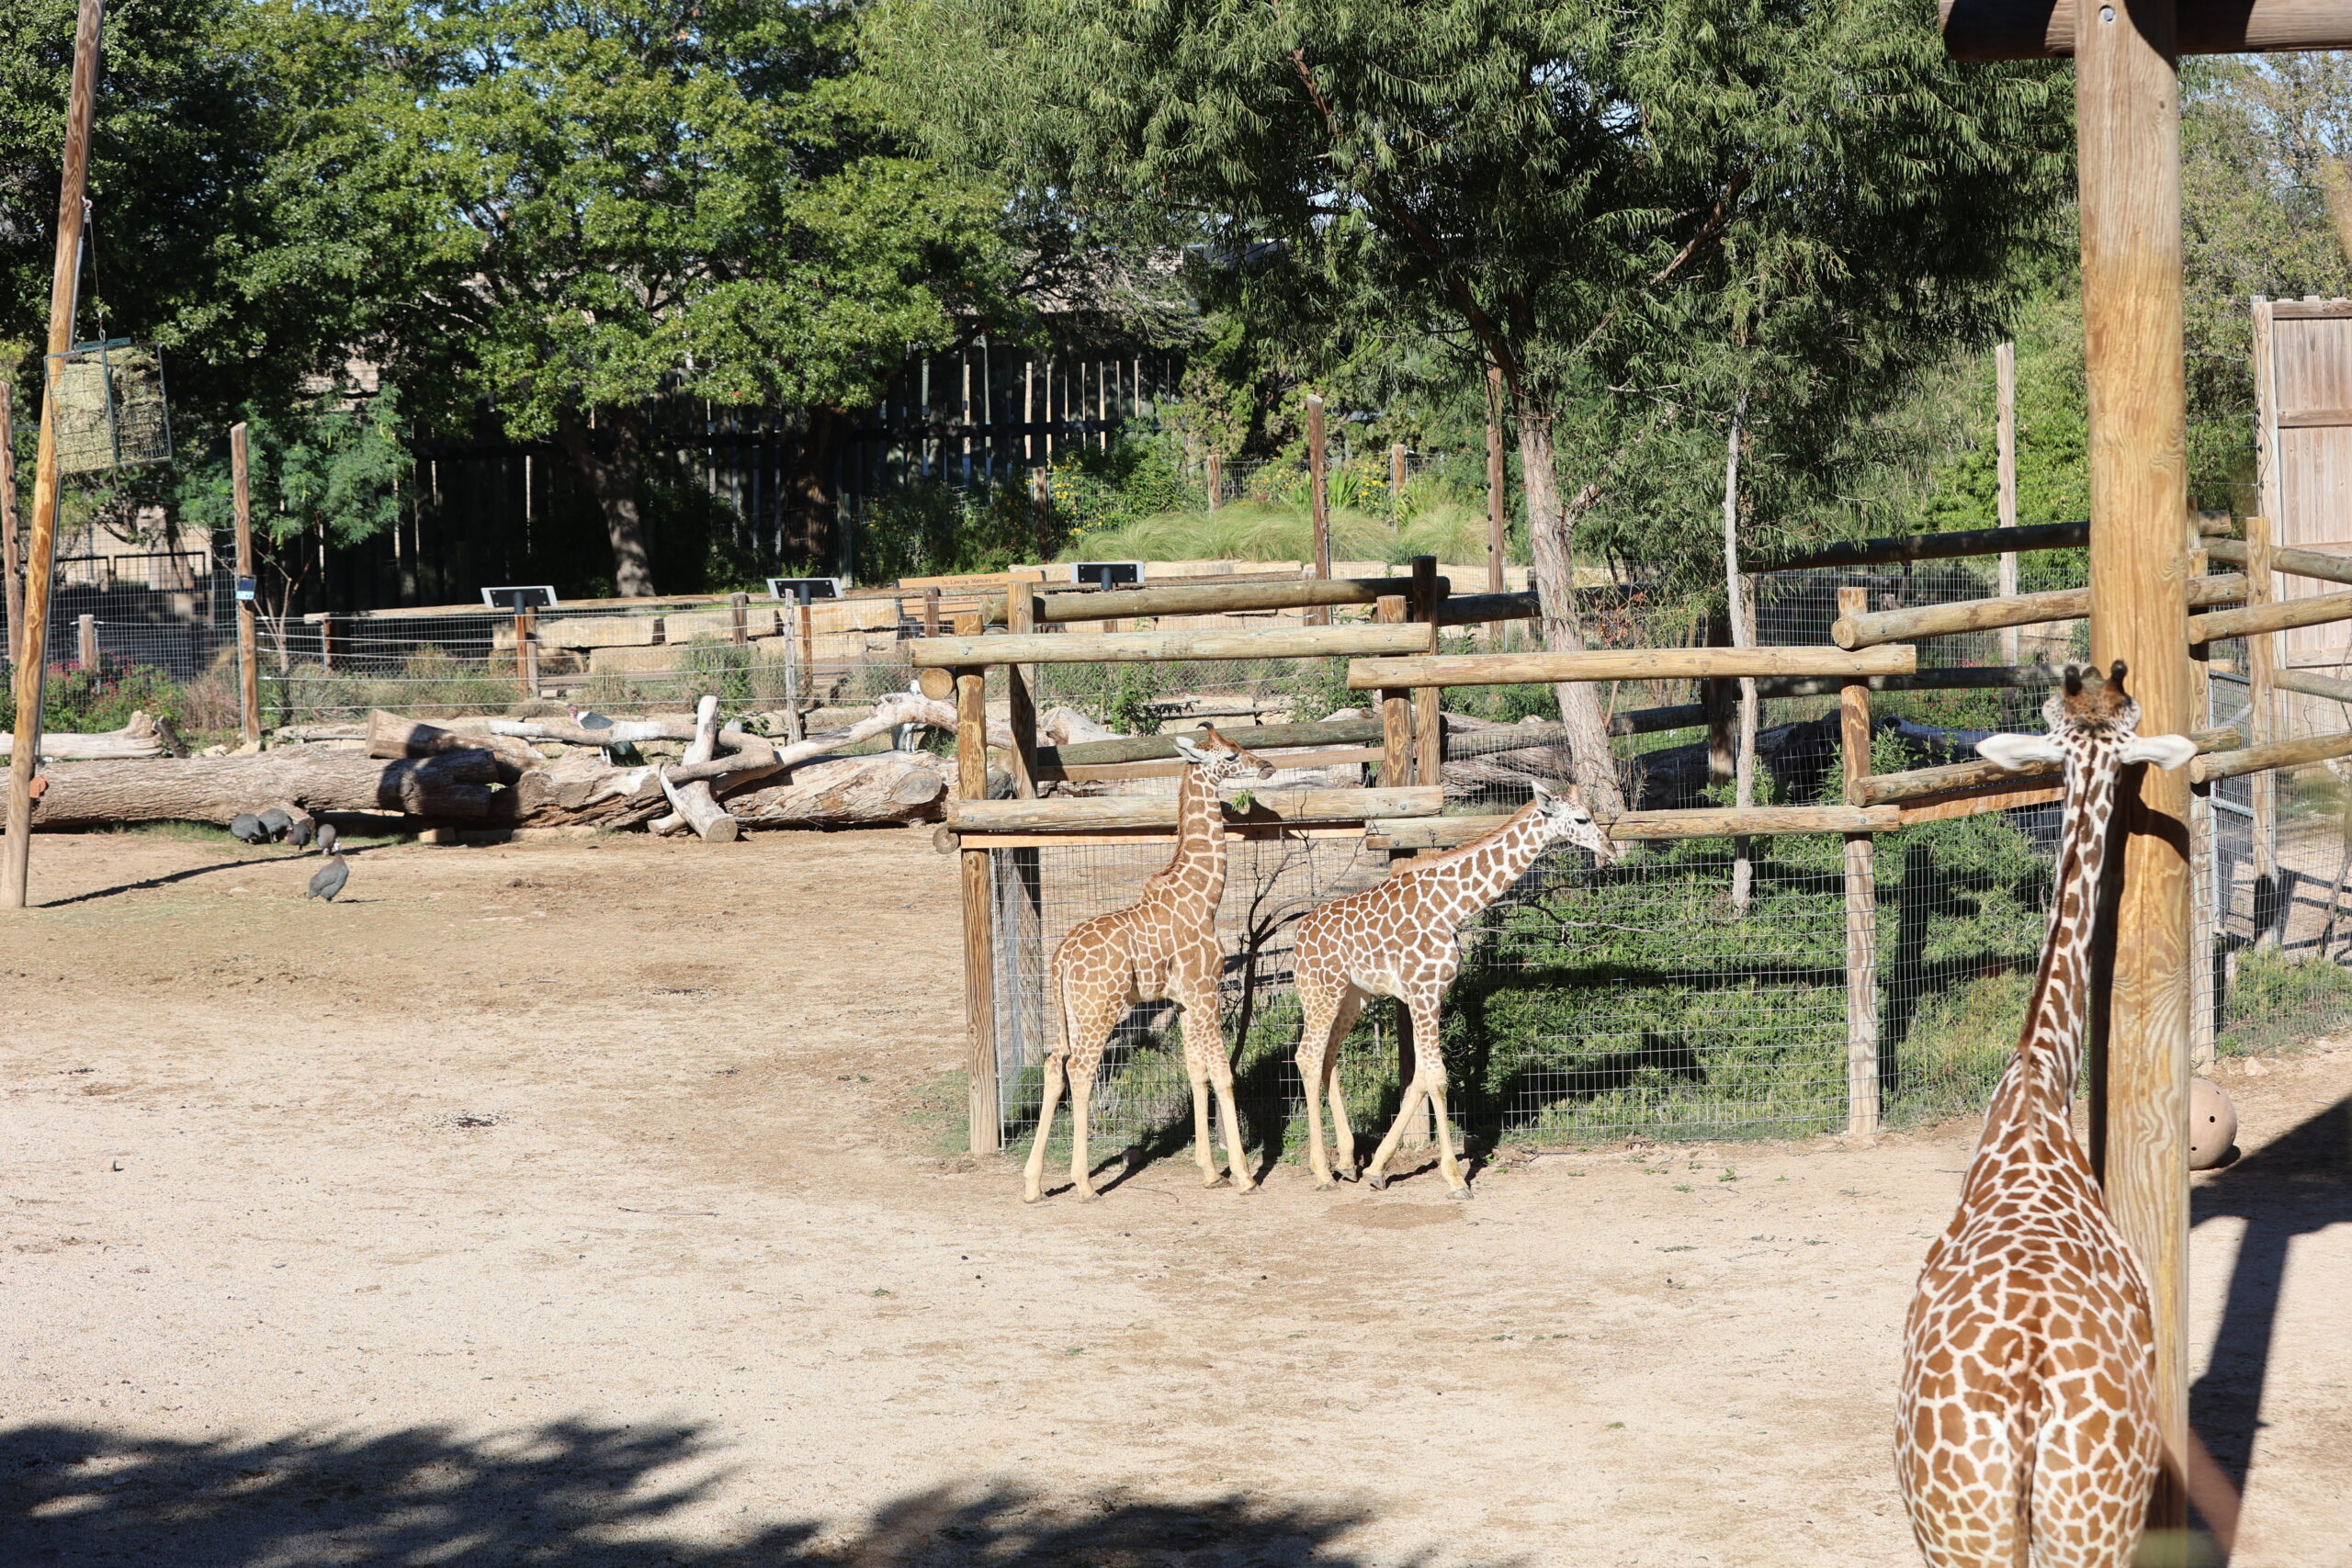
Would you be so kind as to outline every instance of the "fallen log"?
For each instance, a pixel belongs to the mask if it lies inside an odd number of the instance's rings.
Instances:
[[[388,811],[431,818],[477,821],[492,816],[499,762],[483,750],[459,750],[421,759],[376,760],[355,752],[298,748],[239,757],[56,762],[42,769],[47,786],[33,807],[32,822],[39,829],[174,820],[226,824],[236,815],[284,805],[310,814]]]
[[[704,842],[727,842],[738,838],[739,826],[735,818],[718,803],[708,780],[697,777],[680,784],[671,779],[666,769],[656,767],[656,777],[673,807],[673,815],[657,819],[649,826],[655,834],[667,834],[690,826]],[[697,705],[695,732],[682,761],[689,768],[712,761],[719,744],[718,699],[715,694],[703,696]]]
[[[43,734],[39,754],[51,760],[130,760],[186,755],[185,748],[177,746],[168,725],[141,711],[134,713],[123,728],[109,732],[51,732]],[[0,759],[13,755],[13,735],[0,732]]]
[[[424,757],[468,750],[487,750],[503,763],[510,773],[502,782],[514,783],[523,772],[543,766],[547,760],[522,739],[494,733],[470,735],[383,710],[370,710],[365,734],[368,756],[383,759]]]
[[[725,805],[737,822],[754,827],[822,827],[935,819],[948,785],[937,761],[923,754],[893,752],[872,756],[826,759],[796,768],[789,783],[763,784],[726,795]]]

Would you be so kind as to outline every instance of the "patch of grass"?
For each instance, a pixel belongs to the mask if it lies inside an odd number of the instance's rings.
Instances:
[[[937,1077],[915,1090],[915,1106],[903,1116],[906,1123],[928,1134],[927,1153],[946,1159],[969,1153],[968,1075],[961,1070]]]
[[[2352,972],[2320,957],[2298,958],[2275,950],[2248,949],[2236,955],[2234,979],[2228,990],[2216,1042],[2218,1055],[2246,1055],[2291,1048],[2340,1031],[2352,1017]]]

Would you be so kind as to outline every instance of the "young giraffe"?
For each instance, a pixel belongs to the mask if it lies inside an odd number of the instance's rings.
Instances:
[[[1294,970],[1304,1021],[1296,1058],[1308,1111],[1310,1168],[1318,1189],[1335,1185],[1324,1147],[1319,1100],[1328,1093],[1340,1167],[1352,1179],[1355,1150],[1336,1071],[1339,1050],[1366,998],[1381,995],[1401,999],[1410,1010],[1415,1045],[1415,1075],[1403,1090],[1398,1113],[1373,1158],[1367,1177],[1374,1190],[1385,1188],[1387,1165],[1424,1095],[1433,1105],[1443,1176],[1453,1198],[1467,1198],[1447,1114],[1447,1081],[1441,1051],[1440,1005],[1461,966],[1455,935],[1462,923],[1499,898],[1550,845],[1566,839],[1588,850],[1603,865],[1618,853],[1604,830],[1576,800],[1555,795],[1539,782],[1532,801],[1499,827],[1457,852],[1408,863],[1368,890],[1321,904],[1300,920],[1295,940]]]
[[[2115,1568],[2131,1561],[2143,1526],[2162,1441],[2153,1404],[2154,1341],[2149,1292],[2140,1264],[2113,1224],[2068,1119],[2085,1026],[2101,870],[2120,769],[2141,761],[2176,769],[2195,755],[2195,743],[2179,736],[2134,738],[2140,707],[2124,691],[2125,664],[2117,660],[2106,682],[2070,667],[2044,709],[2048,736],[1992,736],[1979,753],[2007,769],[2060,761],[2065,769],[2063,827],[2048,933],[2015,1058],[2000,1078],[1953,1222],[1929,1249],[1908,1314],[1895,1450],[1899,1482],[1920,1548],[1933,1568]]]
[[[1046,1151],[1065,1078],[1069,1083],[1073,1127],[1071,1178],[1081,1201],[1094,1200],[1088,1158],[1090,1101],[1097,1066],[1112,1032],[1131,1007],[1142,1001],[1170,1000],[1181,1008],[1184,1055],[1193,1099],[1196,1158],[1207,1187],[1219,1181],[1211,1145],[1209,1087],[1213,1081],[1223,1113],[1227,1158],[1236,1188],[1246,1192],[1256,1186],[1246,1167],[1220,1014],[1221,953],[1215,922],[1226,879],[1226,840],[1216,787],[1231,780],[1270,776],[1274,766],[1204,726],[1193,737],[1176,737],[1175,745],[1186,765],[1180,783],[1178,843],[1170,865],[1151,878],[1135,905],[1075,925],[1056,949],[1051,973],[1064,1023],[1063,1043],[1046,1057],[1039,1122],[1025,1172],[1025,1201],[1039,1199]]]

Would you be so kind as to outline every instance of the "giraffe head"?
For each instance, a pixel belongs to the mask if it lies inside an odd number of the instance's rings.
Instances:
[[[2125,689],[2126,664],[2117,660],[2103,682],[2095,671],[2068,665],[2061,690],[2052,693],[2042,709],[2049,732],[2044,736],[1995,735],[1978,744],[1979,754],[2007,769],[2018,771],[2037,763],[2061,763],[2072,779],[2087,780],[2112,773],[2127,764],[2148,762],[2170,771],[2187,763],[2197,752],[2197,743],[2184,736],[2137,737],[2140,706]]]
[[[1545,846],[1566,840],[1589,852],[1597,865],[1606,866],[1619,859],[1620,851],[1606,830],[1582,804],[1578,792],[1572,785],[1567,795],[1556,795],[1540,780],[1532,781],[1535,809]]]
[[[1270,777],[1275,771],[1274,765],[1219,734],[1213,726],[1204,725],[1191,736],[1176,736],[1173,742],[1179,755],[1211,789],[1233,781]]]

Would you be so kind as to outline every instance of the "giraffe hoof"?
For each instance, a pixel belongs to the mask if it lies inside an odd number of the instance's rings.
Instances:
[[[1453,1200],[1469,1201],[1473,1197],[1473,1190],[1465,1185],[1458,1188],[1449,1189],[1448,1197]]]
[[[1317,1190],[1331,1190],[1336,1189],[1338,1182],[1334,1178],[1329,1175],[1316,1177],[1313,1184]]]
[[[1091,1189],[1084,1189],[1078,1193],[1078,1201],[1086,1203],[1091,1203],[1100,1201],[1102,1194]]]
[[[1261,1184],[1244,1179],[1235,1181],[1236,1195],[1248,1195],[1255,1193],[1261,1190]]]
[[[1203,1189],[1213,1189],[1220,1185],[1225,1179],[1222,1174],[1215,1171],[1204,1172],[1202,1182]]]
[[[1365,1177],[1366,1183],[1375,1191],[1385,1190],[1388,1183],[1388,1178],[1385,1172],[1374,1172]]]

